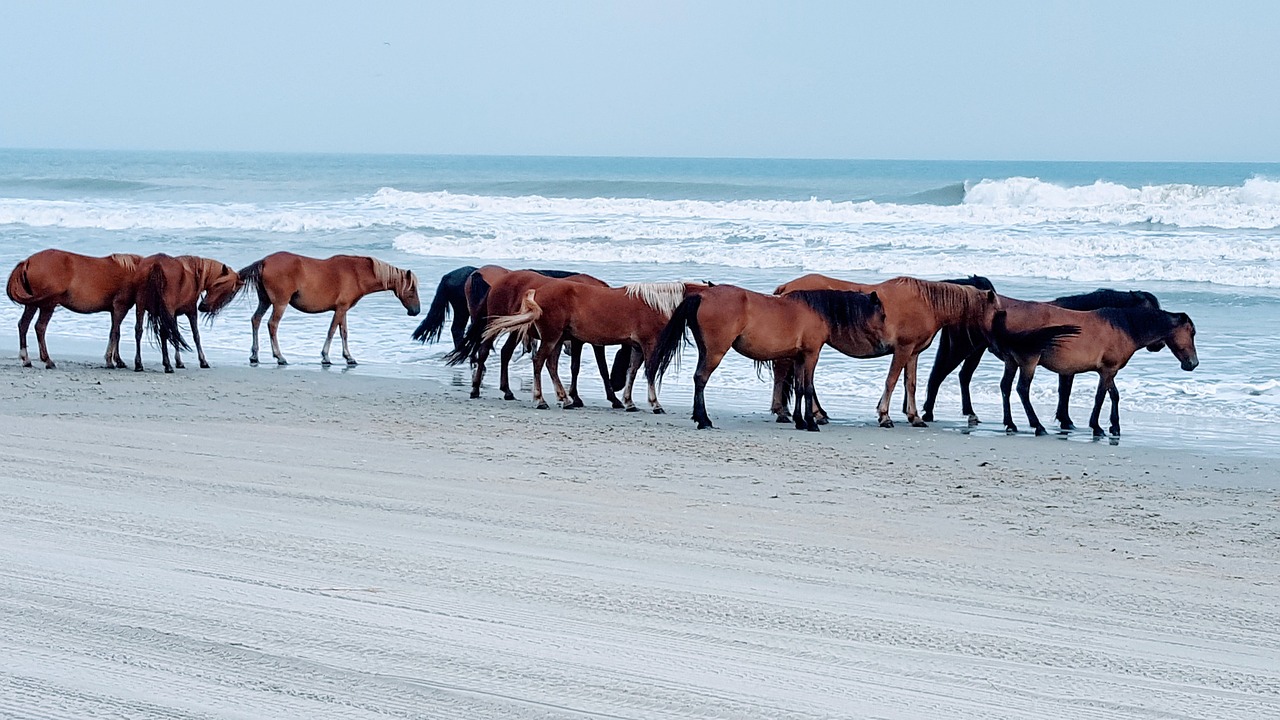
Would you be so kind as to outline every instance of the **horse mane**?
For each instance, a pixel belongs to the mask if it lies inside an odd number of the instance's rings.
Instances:
[[[1151,293],[1144,291],[1123,291],[1101,288],[1088,293],[1064,296],[1055,299],[1050,303],[1065,309],[1086,311],[1109,307],[1117,308],[1138,307],[1160,308],[1159,300]]]
[[[941,282],[950,284],[974,287],[982,291],[994,290],[994,286],[989,279],[983,276],[972,275],[966,278],[959,278],[943,280]]]
[[[686,294],[686,283],[681,281],[671,282],[632,283],[622,286],[628,297],[639,298],[652,308],[667,317],[671,315],[684,299]]]
[[[410,271],[398,268],[376,258],[370,257],[374,274],[380,285],[387,289],[392,289],[397,287],[402,291],[416,289],[416,276]]]
[[[127,271],[131,272],[135,270],[139,262],[140,258],[137,254],[115,253],[108,257]]]
[[[975,287],[948,282],[928,281],[904,276],[885,281],[885,285],[894,284],[908,287],[927,301],[939,315],[952,318],[948,324],[980,324],[984,317],[986,308],[984,297],[989,290],[980,290]]]
[[[873,293],[830,290],[803,290],[790,293],[782,297],[798,299],[819,314],[833,330],[841,330],[853,327],[860,327],[873,317],[876,308],[881,305],[879,298]]]
[[[1124,332],[1139,346],[1145,346],[1168,336],[1174,328],[1183,323],[1193,323],[1186,313],[1173,313],[1158,309],[1146,307],[1132,307],[1124,308],[1108,307],[1094,311],[1110,324]]]

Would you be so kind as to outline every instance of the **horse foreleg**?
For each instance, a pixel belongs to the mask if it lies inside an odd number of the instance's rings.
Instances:
[[[814,381],[818,354],[814,353],[811,358],[805,358],[797,367],[799,380],[796,391],[797,397],[803,396],[806,404],[803,424],[799,419],[799,405],[797,405],[797,428],[814,432],[819,431],[819,424],[815,417],[816,394]]]
[[[500,389],[503,394],[504,400],[514,400],[515,396],[510,387],[509,380],[509,366],[519,341],[515,333],[509,333],[500,353]]]
[[[268,322],[268,327],[269,335],[272,347],[273,356],[279,365],[287,365],[288,363],[281,352],[278,340],[278,327],[287,305],[282,304],[280,305],[273,305],[272,314]]]
[[[342,344],[343,356],[348,367],[353,367],[359,365],[352,355],[349,349],[347,316],[349,308],[342,308],[335,312],[338,317],[338,328]]]
[[[24,367],[31,367],[32,363],[29,357],[27,345],[27,335],[31,321],[35,316],[39,309],[36,305],[26,305],[17,325],[20,342],[20,349],[19,358]]]
[[[1104,435],[1100,422],[1100,417],[1102,406],[1109,392],[1114,387],[1114,377],[1115,373],[1104,370],[1099,370],[1099,382],[1095,394],[1094,408],[1091,414],[1089,424],[1095,437],[1100,437]],[[1118,390],[1112,406],[1112,424],[1114,428],[1114,434],[1119,434],[1118,419]]]
[[[40,359],[45,363],[47,369],[51,369],[55,368],[55,364],[49,355],[47,348],[45,332],[56,306],[51,305],[39,308],[39,314],[35,324],[35,331],[39,348]]]
[[[612,384],[604,346],[600,345],[593,345],[595,360],[602,378],[604,385],[606,397],[610,402],[613,408],[618,409],[623,407],[614,390]],[[624,345],[623,348],[628,347]]]
[[[450,328],[455,350],[461,348],[464,343],[466,325],[470,316],[464,299],[460,301],[451,303],[453,314]]]
[[[773,393],[770,412],[776,416],[775,420],[778,424],[791,422],[792,416],[787,407],[788,399],[787,395],[788,389],[793,389],[794,384],[790,377],[794,361],[787,360],[776,360],[772,363],[773,381]]]
[[[623,394],[623,403],[624,407],[627,412],[638,412],[638,408],[634,405],[633,398],[633,389],[635,380],[639,369],[646,355],[638,349],[633,347],[630,356],[626,382]]]
[[[492,350],[493,345],[493,341],[483,341],[474,354],[472,363],[473,367],[472,388],[469,398],[476,399],[480,397],[480,389],[483,378],[486,372],[486,365],[488,356]],[[505,399],[515,399],[513,397]]]
[[[941,333],[938,348],[927,384],[926,399],[923,406],[923,419],[927,421],[934,421],[933,412],[937,394],[943,381],[955,369],[959,362],[952,350],[951,332],[949,328],[944,328]]]
[[[160,341],[160,346],[162,357],[163,368],[165,373],[173,373],[174,369],[170,361],[168,350],[168,343],[166,339],[162,337]],[[177,349],[177,345],[175,343],[175,353]]]
[[[973,376],[982,359],[985,349],[981,348],[965,358],[958,376],[962,402],[962,413],[966,416],[969,427],[980,424],[980,420],[973,409],[970,390],[970,383]],[[931,419],[926,411],[925,417],[926,421]]]
[[[135,357],[134,368],[135,372],[142,372],[144,369],[141,354],[141,343],[143,332],[143,325],[145,317],[145,312],[142,305],[137,305],[135,311],[135,326],[134,330],[135,340]]]
[[[256,365],[259,361],[259,330],[261,321],[267,310],[272,304],[264,297],[260,297],[260,301],[258,306],[251,318],[252,336],[250,363]]]
[[[1010,401],[1010,397],[1013,387],[1014,377],[1017,371],[1017,364],[1011,360],[1005,360],[1005,369],[1000,382],[1000,386],[1002,398],[1003,422],[1008,433],[1015,433],[1019,430],[1014,423],[1012,417]]]
[[[552,380],[557,399],[562,408],[568,409],[572,404],[559,376],[558,367],[561,351],[561,344],[558,340],[548,348],[546,363],[548,373]],[[543,352],[544,347],[548,346],[548,342],[544,341],[539,349],[539,353]]]
[[[116,301],[113,305],[111,312],[111,326],[107,354],[105,358],[107,368],[119,369],[127,367],[121,357],[119,348],[121,337],[122,324],[127,315],[132,303]]]
[[[919,353],[913,353],[907,362],[904,371],[905,378],[904,387],[904,411],[910,424],[914,427],[927,427],[926,423],[919,416],[916,404],[916,396],[918,361]]]
[[[878,422],[881,427],[891,428],[895,425],[889,415],[891,399],[898,377],[903,371],[908,360],[907,353],[901,350],[895,350],[891,364],[885,383],[885,389],[877,407]]]
[[[549,346],[544,343],[535,353],[533,359],[533,398],[536,409],[549,409],[549,405],[546,402],[542,390],[541,376],[543,367],[546,364],[547,356],[559,349],[553,345]]]
[[[578,394],[577,386],[581,360],[581,354],[583,345],[582,341],[574,340],[570,342],[570,358],[571,380],[568,392],[569,402],[565,409],[583,407],[584,403]]]
[[[1034,428],[1035,435],[1040,436],[1048,433],[1040,422],[1029,397],[1029,391],[1039,360],[1038,356],[1034,359],[1025,361],[1020,365],[1017,386],[1017,391],[1030,425]]]
[[[1109,384],[1109,394],[1112,402],[1112,406],[1109,431],[1112,435],[1117,436],[1121,435],[1119,419],[1119,401],[1120,395],[1114,379],[1115,375],[1112,374]]]
[[[338,328],[339,322],[339,312],[335,310],[327,333],[326,340],[322,348],[321,357],[321,364],[324,366],[329,366],[332,364],[329,357],[329,352],[333,337]]]
[[[1073,386],[1074,374],[1065,373],[1059,375],[1058,402],[1055,414],[1055,419],[1062,430],[1074,430],[1076,427],[1069,417],[1069,401]]]
[[[197,351],[199,367],[206,370],[210,367],[202,348],[198,327],[198,318],[194,311],[188,314],[188,318],[193,338]]]
[[[713,351],[707,348],[703,342],[698,341],[699,357],[694,377],[693,419],[697,424],[697,429],[704,429],[713,427],[705,406],[705,389],[710,377],[718,366],[726,351]]]

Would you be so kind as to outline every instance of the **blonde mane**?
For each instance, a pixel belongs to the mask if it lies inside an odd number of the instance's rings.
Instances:
[[[375,278],[384,289],[394,291],[400,294],[416,291],[416,276],[410,271],[398,268],[376,258],[370,257]]]
[[[131,272],[135,270],[139,262],[140,256],[133,254],[117,253],[109,256],[111,260],[115,262],[127,271]]]
[[[628,297],[638,298],[668,318],[685,298],[686,290],[686,282],[655,282],[653,283],[631,283],[623,286]]]

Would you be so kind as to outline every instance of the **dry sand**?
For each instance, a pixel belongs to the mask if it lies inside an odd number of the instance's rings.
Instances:
[[[1280,718],[1280,499],[1269,463],[1222,455],[906,428],[833,428],[811,435],[753,417],[717,417],[722,429],[697,433],[677,401],[663,417],[601,409],[535,412],[526,401],[467,400],[463,388],[335,370],[222,367],[173,375],[102,370],[61,357],[59,370],[21,369],[11,355],[0,361],[0,488],[0,716],[27,718],[669,718]]]

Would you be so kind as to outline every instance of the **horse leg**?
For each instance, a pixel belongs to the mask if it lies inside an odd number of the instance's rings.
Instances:
[[[288,304],[281,304],[279,305],[273,305],[272,315],[268,322],[268,329],[272,347],[273,356],[279,365],[287,365],[288,363],[281,351],[278,341],[278,330],[279,324]]]
[[[558,339],[550,348],[546,361],[547,371],[552,380],[558,402],[563,409],[568,409],[572,407],[572,403],[561,381],[558,371],[558,365],[561,353],[561,344]],[[542,352],[543,348],[539,347],[539,352]],[[547,345],[546,340],[542,344]]]
[[[342,342],[343,356],[348,367],[353,367],[359,365],[352,355],[349,350],[348,339],[347,314],[349,308],[342,308],[335,311],[335,315],[339,316],[338,325],[339,334]]]
[[[1012,418],[1010,402],[1010,397],[1013,387],[1014,377],[1017,371],[1017,365],[1013,361],[1005,360],[1005,369],[1000,382],[1000,386],[1002,398],[1003,422],[1007,433],[1015,433],[1019,430],[1014,423]]]
[[[791,423],[792,415],[787,407],[787,390],[792,384],[789,377],[793,363],[789,358],[785,360],[774,360],[772,368],[774,384],[770,412],[776,416],[775,421],[779,423]]]
[[[168,351],[168,342],[163,338],[161,338],[160,345],[162,356],[163,367],[165,373],[173,373],[174,369],[170,362]],[[178,347],[175,344],[175,353]]]
[[[693,419],[696,421],[698,430],[714,427],[706,411],[705,400],[705,387],[711,375],[723,358],[725,351],[715,352],[706,348],[703,342],[699,342],[699,358],[694,377]]]
[[[581,360],[581,355],[583,344],[581,341],[574,340],[570,342],[571,380],[568,392],[570,401],[566,408],[576,408],[585,406],[578,393],[577,386]]]
[[[630,356],[626,382],[623,394],[623,406],[627,412],[639,412],[633,401],[633,389],[635,380],[640,367],[643,362],[645,355],[637,348],[633,347]]]
[[[211,368],[203,351],[198,330],[198,318],[194,311],[188,314],[188,318],[195,345],[197,350],[198,359],[200,368],[205,369]]]
[[[918,364],[919,353],[915,353],[910,357],[904,369],[905,380],[904,385],[904,411],[910,424],[914,427],[928,427],[919,415],[916,404],[916,395]]]
[[[600,345],[593,345],[595,359],[604,383],[606,398],[610,401],[611,405],[614,409],[619,409],[623,407],[614,390],[612,384],[604,346]],[[624,345],[623,348],[628,347]]]
[[[1114,436],[1119,436],[1121,433],[1120,429],[1118,404],[1120,396],[1114,380],[1114,373],[1109,381],[1109,393],[1112,403],[1109,432]]]
[[[533,398],[536,409],[549,409],[542,392],[541,374],[543,367],[546,363],[549,355],[558,351],[557,344],[548,345],[544,343],[539,346],[533,357]]]
[[[135,326],[134,330],[135,340],[135,357],[134,368],[135,372],[142,372],[144,369],[141,354],[141,341],[143,333],[143,325],[145,314],[143,307],[139,303],[135,310]]]
[[[119,349],[122,324],[130,308],[130,304],[118,301],[113,304],[111,312],[111,327],[106,362],[107,369],[122,369],[126,366],[121,357]]]
[[[1099,381],[1095,396],[1094,407],[1091,414],[1089,424],[1095,437],[1100,437],[1104,435],[1099,419],[1103,403],[1113,382],[1114,373],[1108,373],[1103,370],[1099,370]],[[1114,423],[1118,423],[1118,406],[1113,404]]]
[[[981,348],[965,358],[958,376],[962,402],[962,412],[966,417],[969,426],[975,426],[981,423],[972,406],[970,390],[970,383],[973,376],[982,359],[985,349]],[[931,419],[926,412],[925,420]]]
[[[23,313],[18,322],[18,331],[20,342],[20,349],[19,358],[24,367],[32,367],[32,363],[29,357],[27,345],[27,334],[31,321],[35,316],[39,309],[36,305],[28,305],[24,307]]]
[[[47,369],[51,369],[55,368],[55,364],[49,356],[46,343],[45,332],[56,306],[52,305],[39,308],[39,314],[35,324],[35,331],[38,343],[40,359],[45,363]]]
[[[1021,365],[1017,385],[1017,391],[1030,424],[1034,429],[1037,437],[1048,433],[1039,420],[1030,400],[1029,391],[1038,362],[1038,356],[1034,360],[1026,361]]]
[[[808,406],[808,413],[806,419],[806,430],[815,432],[819,430],[819,426],[824,422],[817,419],[817,412],[818,404],[817,400],[815,378],[818,355],[817,352],[807,364],[805,375],[805,382],[807,393],[806,398]]]
[[[261,321],[267,310],[271,305],[270,301],[264,296],[260,296],[259,304],[251,318],[252,336],[251,354],[249,360],[251,365],[256,365],[259,361],[259,330]]]
[[[1058,420],[1061,430],[1074,430],[1076,427],[1069,417],[1069,401],[1073,386],[1074,374],[1063,373],[1059,377],[1058,405],[1055,414],[1055,420]]]
[[[510,387],[509,380],[509,366],[515,350],[518,344],[518,337],[514,334],[508,334],[506,341],[503,346],[500,353],[500,389],[503,394],[504,400],[514,400],[515,396]]]
[[[959,363],[952,350],[951,334],[949,328],[944,328],[939,339],[939,345],[927,384],[926,399],[923,406],[923,419],[927,422],[934,420],[933,412],[936,401],[937,394],[943,381],[956,367]]]
[[[800,358],[796,365],[796,372],[795,393],[796,397],[795,416],[795,425],[798,430],[819,431],[819,425],[814,416],[813,398],[815,394],[813,380],[817,357],[815,353],[814,358]],[[802,400],[806,405],[802,416],[801,405]]]
[[[493,341],[485,341],[480,345],[475,354],[473,362],[473,369],[472,388],[469,398],[476,399],[480,397],[480,389],[483,378],[486,372],[486,366],[487,358],[492,350],[493,345]],[[505,399],[515,399],[513,396]],[[506,349],[504,345],[504,354]]]
[[[460,300],[452,303],[453,316],[450,329],[455,349],[461,348],[464,343],[466,325],[469,319],[469,314],[465,299]]]
[[[321,362],[322,366],[329,366],[332,364],[329,357],[329,352],[332,340],[339,324],[339,312],[335,310],[327,333],[326,340],[322,348],[321,357]]]
[[[898,377],[903,371],[907,362],[906,351],[895,350],[891,366],[886,379],[884,392],[877,406],[878,423],[882,427],[891,428],[895,425],[889,415],[891,399]]]

